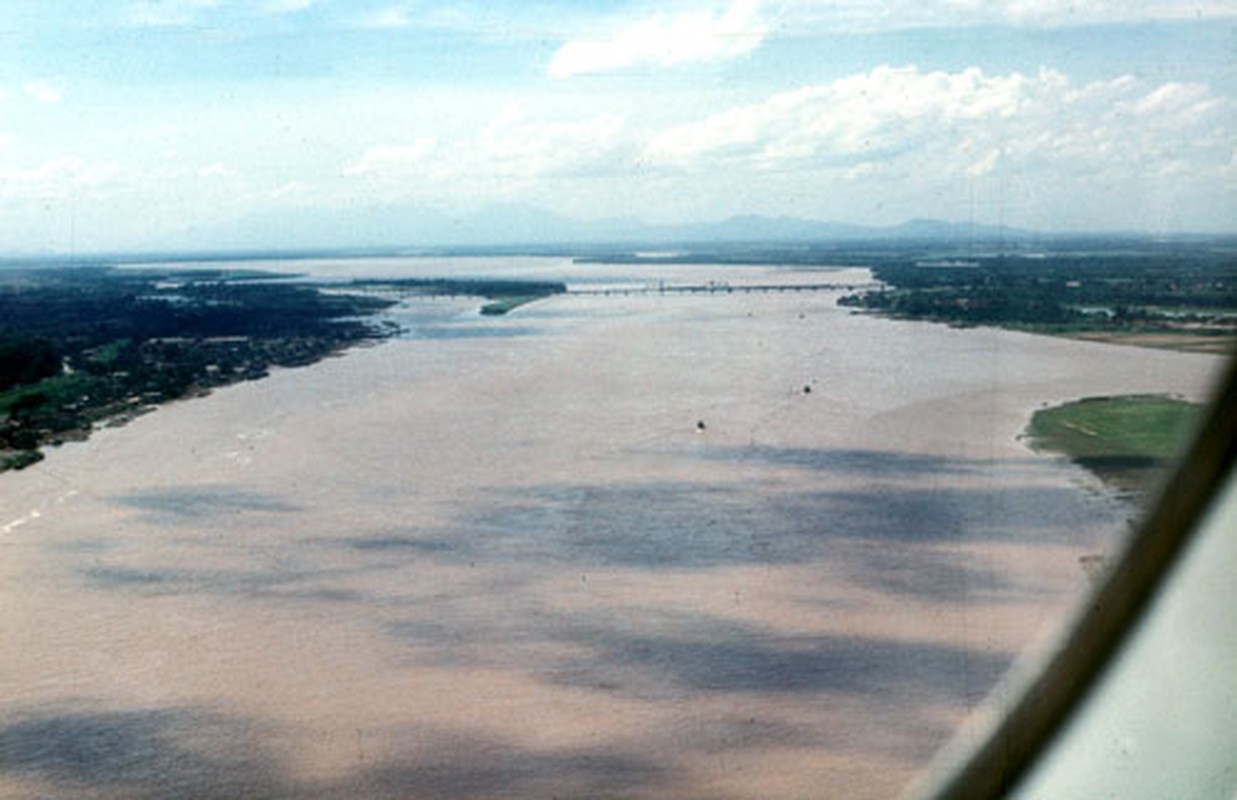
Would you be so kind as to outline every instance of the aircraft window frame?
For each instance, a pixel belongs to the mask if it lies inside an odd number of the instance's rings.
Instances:
[[[966,728],[940,752],[934,770],[907,794],[918,800],[985,800],[1011,796],[1048,753],[1053,743],[1121,659],[1140,624],[1151,609],[1232,474],[1237,455],[1237,356],[1232,356],[1222,372],[1205,415],[1176,466],[1158,490],[1120,556],[1063,635],[1040,660],[1026,670],[1013,672],[992,696],[994,705],[1003,697],[1015,698],[1002,709],[984,708],[979,712],[991,714],[987,729],[979,734]]]

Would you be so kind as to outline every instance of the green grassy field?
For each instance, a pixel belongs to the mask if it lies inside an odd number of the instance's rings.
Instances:
[[[1089,398],[1038,411],[1033,416],[1026,433],[1030,443],[1035,449],[1061,453],[1090,470],[1111,486],[1125,492],[1140,494],[1150,490],[1160,478],[1164,469],[1185,444],[1201,406],[1171,397],[1147,395]]]

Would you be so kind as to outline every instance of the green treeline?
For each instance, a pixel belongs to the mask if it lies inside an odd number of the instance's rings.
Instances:
[[[190,270],[118,269],[97,265],[73,268],[0,268],[0,470],[23,467],[40,459],[40,446],[86,435],[99,422],[125,418],[161,402],[235,382],[263,377],[272,366],[292,367],[309,364],[353,344],[390,335],[392,330],[366,319],[396,302],[364,290],[379,289],[418,294],[479,296],[491,301],[481,312],[498,315],[522,304],[567,290],[562,283],[496,279],[416,279],[343,283],[344,291],[321,291],[328,286],[286,280],[249,270],[194,269]]]
[[[255,281],[252,274],[209,270],[177,271],[128,270],[89,268],[0,269],[0,469],[24,466],[37,460],[39,445],[83,436],[98,422],[133,414],[151,405],[213,387],[264,376],[270,367],[307,365],[352,344],[386,334],[363,318],[391,305],[391,300],[321,292],[314,286],[283,281]]]
[[[965,324],[992,324],[1055,331],[1159,331],[1218,336],[1237,335],[1237,256],[1227,250],[1184,247],[1173,253],[1005,255],[962,260],[888,259],[872,264],[874,276],[887,285],[886,289],[847,296],[840,303],[900,316]]]
[[[52,342],[48,338],[16,335],[9,335],[0,340],[0,392],[17,385],[32,383],[58,373],[61,369],[61,358]]]

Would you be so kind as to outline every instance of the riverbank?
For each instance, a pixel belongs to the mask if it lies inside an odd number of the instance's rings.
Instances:
[[[839,300],[843,305],[900,318],[939,322],[959,326],[988,326],[1108,343],[1215,354],[1233,353],[1237,338],[1237,263],[1228,247],[1215,242],[1181,243],[1169,247],[1105,248],[979,255],[966,259],[918,259],[904,255],[873,262],[873,275],[884,284],[879,290],[851,294]]]
[[[1144,498],[1162,478],[1172,459],[1180,450],[1202,410],[1202,405],[1166,395],[1131,395],[1112,397],[1092,397],[1035,411],[1025,434],[1033,449],[1061,454],[1090,471],[1112,488],[1137,500]]]
[[[1220,335],[1179,332],[1089,331],[1075,331],[1056,334],[1069,338],[1110,344],[1170,350],[1181,352],[1221,355],[1237,353],[1237,334]]]
[[[358,345],[386,338],[397,332],[391,326],[374,322],[375,316],[409,295],[470,295],[490,301],[479,309],[482,315],[501,316],[515,308],[565,290],[561,283],[479,279],[409,279],[389,282],[357,281],[343,285],[287,281],[288,276],[245,269],[90,268],[13,268],[0,273],[0,461],[0,472],[29,467],[43,459],[42,448],[85,439],[99,428],[120,425],[163,404],[209,393],[212,389],[267,376],[271,368],[308,366]]]

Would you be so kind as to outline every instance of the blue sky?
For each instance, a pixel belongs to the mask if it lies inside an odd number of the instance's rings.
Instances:
[[[1055,230],[1233,231],[1236,226],[1237,1],[1105,0],[774,0],[449,3],[323,0],[6,0],[0,12],[0,251],[19,252],[321,244],[356,244],[375,237],[416,243],[450,239],[451,222],[496,208],[536,208],[583,220],[633,216],[650,222],[712,221],[739,214],[781,215],[879,225],[927,216]],[[501,214],[489,213],[493,238],[502,238]]]

